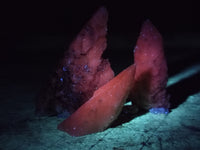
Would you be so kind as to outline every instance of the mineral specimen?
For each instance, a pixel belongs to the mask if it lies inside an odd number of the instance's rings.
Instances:
[[[53,76],[49,82],[46,88],[41,93],[37,101],[36,106],[36,114],[60,114],[64,113],[69,115],[79,108],[81,105],[91,98],[94,92],[95,91],[114,77],[114,73],[111,68],[108,60],[100,57],[106,48],[107,44],[106,42],[107,24],[108,15],[107,10],[102,6],[93,16],[83,28],[78,35],[74,40],[69,47],[69,49],[65,52],[64,57],[59,64]]]
[[[136,66],[132,65],[126,69],[119,74],[114,78],[94,92],[94,95],[75,112],[68,118],[58,125],[58,129],[62,130],[68,133],[73,136],[80,136],[84,135],[101,131],[108,127],[112,121],[114,121],[120,113],[125,101],[129,94],[129,93],[133,86],[133,83],[135,71],[135,67]]]
[[[135,47],[134,54],[134,62],[136,66],[135,82],[131,95],[133,105],[137,105],[139,107],[144,109],[157,108],[161,107],[168,108],[169,106],[167,93],[166,95],[167,72],[167,66],[164,54],[162,38],[159,32],[158,31],[152,24],[148,19],[147,21],[145,21],[143,25],[138,39]]]
[[[160,113],[167,114],[169,106],[168,97],[166,93],[167,73],[167,65],[164,55],[162,39],[161,35],[148,19],[143,25],[134,51],[134,64],[130,66],[115,77],[108,60],[101,57],[107,45],[106,43],[107,23],[108,15],[107,10],[102,6],[93,16],[83,28],[64,54],[64,58],[59,63],[55,72],[46,88],[41,93],[36,104],[36,112],[39,114],[49,114],[54,115],[56,114],[61,117],[69,117],[58,125],[58,129],[66,132],[73,136],[80,136],[102,131],[110,125],[117,117],[121,111],[127,97],[131,98],[133,105],[143,109],[148,109],[152,113]]]

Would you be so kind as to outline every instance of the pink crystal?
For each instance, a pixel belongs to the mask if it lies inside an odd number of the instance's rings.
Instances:
[[[80,136],[97,132],[102,131],[110,125],[117,117],[121,111],[124,104],[131,90],[133,85],[132,82],[134,78],[135,71],[135,67],[136,66],[132,65],[126,69],[119,74],[114,78],[94,92],[94,95],[75,112],[68,118],[58,125],[58,129],[59,129],[68,133],[73,136]]]
[[[134,52],[134,60],[136,67],[136,71],[134,87],[132,91],[132,103],[142,108],[147,109],[154,107],[163,107],[167,108],[169,107],[168,98],[166,94],[167,73],[167,66],[164,54],[162,38],[161,34],[158,31],[149,20],[145,21],[143,25],[138,39],[136,45]]]
[[[108,15],[107,10],[102,6],[93,16],[83,28],[74,40],[69,47],[69,49],[65,52],[64,57],[59,63],[55,73],[49,82],[45,90],[41,92],[41,95],[40,95],[36,105],[36,112],[40,114],[57,114],[62,113],[67,111],[70,114],[74,112],[77,109],[84,103],[91,98],[95,90],[96,90],[114,77],[114,73],[111,68],[108,60],[100,57],[106,48],[107,44],[106,42],[107,24]]]

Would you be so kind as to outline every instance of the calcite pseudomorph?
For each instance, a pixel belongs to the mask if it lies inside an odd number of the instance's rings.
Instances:
[[[91,98],[94,92],[95,91],[114,77],[114,73],[111,68],[108,60],[101,57],[102,54],[106,48],[107,44],[106,38],[107,30],[107,23],[108,15],[107,11],[104,7],[98,8],[98,10],[86,24],[71,44],[68,49],[65,53],[63,58],[58,65],[56,70],[53,76],[50,80],[46,88],[41,93],[37,101],[36,106],[36,114],[61,114],[65,113],[70,114],[76,110],[84,103]]]
[[[73,136],[80,136],[101,131],[108,127],[113,120],[116,119],[120,112],[127,97],[131,98],[133,104],[140,108],[145,109],[150,109],[150,112],[161,113],[167,114],[169,105],[168,98],[166,93],[167,73],[167,66],[164,54],[161,35],[148,19],[143,25],[135,48],[134,55],[134,64],[123,71],[117,76],[94,92],[94,94],[91,99],[84,104],[74,113],[68,118],[58,125],[58,129],[62,130],[68,133]]]
[[[167,65],[164,54],[162,36],[149,20],[145,21],[141,29],[141,31],[134,50],[134,62],[136,66],[136,72],[134,81],[135,81],[133,89],[131,93],[131,97],[133,105],[135,105],[139,107],[144,109],[157,108],[161,107],[168,108],[169,106],[168,97],[166,93],[166,87],[168,75],[167,74]]]
[[[166,93],[167,73],[167,64],[164,55],[162,39],[161,35],[148,19],[143,25],[135,47],[134,56],[134,64],[124,70],[115,77],[108,60],[101,57],[106,47],[106,38],[108,14],[105,8],[101,7],[88,22],[71,44],[65,53],[49,83],[39,97],[36,106],[36,112],[39,114],[60,114],[71,115],[58,125],[58,129],[66,132],[73,136],[80,136],[101,131],[107,128],[118,116],[128,96],[132,100],[132,104],[143,109],[150,109],[150,112],[155,113],[168,113],[169,101]]]

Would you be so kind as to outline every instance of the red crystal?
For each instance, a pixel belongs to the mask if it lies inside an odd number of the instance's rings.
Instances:
[[[136,67],[135,81],[131,96],[133,104],[138,106],[141,108],[148,109],[154,107],[163,107],[167,108],[169,107],[168,98],[166,94],[167,73],[167,65],[164,54],[162,38],[161,34],[158,31],[148,19],[147,21],[145,21],[143,25],[138,39],[136,45],[134,52],[134,60]]]
[[[58,65],[56,71],[51,79],[48,84],[45,90],[41,92],[36,105],[36,112],[39,114],[59,114],[67,111],[70,114],[74,112],[77,109],[90,98],[91,98],[95,90],[96,90],[114,77],[114,73],[111,68],[108,60],[100,57],[106,48],[107,44],[106,42],[107,24],[108,15],[107,10],[102,6],[93,16],[83,28],[78,35],[71,44],[65,54],[64,57]]]
[[[94,92],[94,94],[90,100],[85,103],[75,112],[68,118],[58,125],[58,129],[62,130],[68,133],[73,136],[80,136],[97,132],[102,131],[110,125],[117,117],[121,111],[122,108],[126,100],[133,85],[132,82],[134,79],[135,70],[135,66],[131,65],[126,69],[119,74],[114,78]]]

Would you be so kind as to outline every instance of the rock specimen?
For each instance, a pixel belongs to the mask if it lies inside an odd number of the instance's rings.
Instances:
[[[134,85],[132,92],[132,97],[131,95],[133,105],[136,105],[141,108],[145,109],[162,107],[167,108],[169,107],[168,98],[166,94],[167,72],[167,66],[164,54],[163,47],[162,37],[158,31],[152,24],[148,19],[147,21],[145,21],[143,25],[138,39],[136,45],[134,52],[134,62],[136,66],[135,82]]]
[[[104,130],[119,114],[128,95],[132,99],[132,103],[138,107],[144,109],[150,109],[150,112],[155,113],[160,113],[167,114],[169,105],[168,98],[166,93],[167,73],[167,66],[166,61],[164,55],[162,39],[161,35],[148,19],[143,25],[141,31],[139,38],[138,38],[134,53],[134,65],[129,67],[107,83],[94,92],[94,95],[74,113],[68,118],[58,125],[58,129],[65,131],[73,136],[80,136]]]
[[[50,115],[58,115],[66,117],[70,116],[58,125],[58,129],[66,132],[73,136],[80,136],[101,131],[108,127],[117,117],[121,111],[127,97],[131,98],[133,105],[143,109],[150,109],[150,112],[158,114],[159,113],[167,114],[169,105],[168,98],[166,93],[167,73],[167,65],[164,55],[162,39],[161,35],[148,19],[144,24],[143,24],[140,35],[137,41],[134,53],[134,64],[130,66],[115,77],[108,60],[101,57],[107,45],[106,43],[107,23],[108,15],[107,10],[102,6],[93,16],[83,28],[64,54],[64,58],[59,63],[55,72],[46,88],[41,93],[36,104],[36,112],[41,115],[47,114]]]
[[[136,66],[132,65],[123,71],[110,81],[104,85],[94,92],[94,95],[75,112],[68,118],[58,125],[58,129],[65,131],[71,135],[74,136],[80,136],[84,135],[101,131],[108,127],[112,121],[114,121],[120,113],[125,101],[129,94],[129,93],[133,86],[133,83],[135,71],[135,67]]]
[[[83,28],[78,35],[71,44],[68,49],[64,55],[64,57],[59,64],[53,76],[49,82],[46,88],[41,93],[37,101],[36,106],[36,113],[43,115],[44,114],[65,114],[65,115],[73,113],[76,110],[84,103],[91,98],[94,92],[95,91],[114,77],[114,73],[111,68],[108,60],[100,57],[106,48],[107,44],[106,42],[107,24],[108,15],[107,10],[102,6],[93,16]]]

